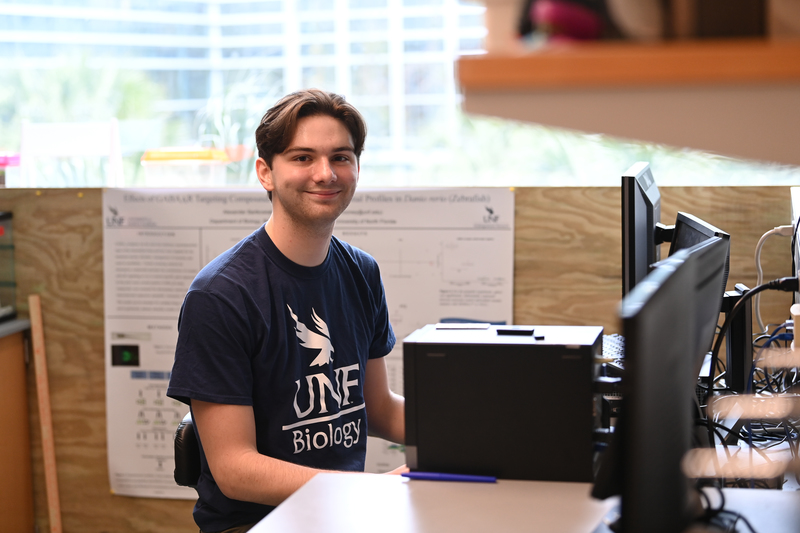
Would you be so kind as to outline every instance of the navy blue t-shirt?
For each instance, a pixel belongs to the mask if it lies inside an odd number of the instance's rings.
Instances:
[[[396,342],[389,320],[383,287],[376,261],[366,253],[333,237],[326,260],[317,267],[303,267],[289,260],[276,248],[263,226],[203,268],[190,287],[183,304],[178,326],[179,332],[174,363],[167,395],[190,405],[192,399],[221,404],[251,405],[254,411],[258,452],[275,458],[317,468],[348,471],[364,471],[367,435],[367,422],[363,386],[367,359],[387,356]],[[219,490],[201,452],[201,475],[197,489],[199,498],[194,511],[195,521],[203,531],[217,531],[262,519],[273,507],[229,499]]]

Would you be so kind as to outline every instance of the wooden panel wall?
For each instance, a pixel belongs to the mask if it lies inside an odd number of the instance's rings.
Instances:
[[[65,533],[195,532],[190,501],[121,497],[110,494],[107,469],[104,358],[102,252],[102,191],[98,189],[1,189],[0,210],[13,211],[19,314],[27,315],[27,294],[38,293],[42,298],[63,524]],[[519,188],[516,192],[515,278],[514,322],[530,324],[599,324],[614,332],[618,330],[615,314],[621,291],[620,197],[618,188]],[[770,228],[790,222],[790,195],[788,187],[729,188],[662,188],[662,221],[673,221],[678,207],[709,221],[732,234],[731,286],[738,281],[753,287],[756,277],[752,254],[760,236]],[[48,522],[33,368],[27,369],[33,448],[36,521],[41,531],[48,530]],[[773,237],[762,252],[766,280],[790,274],[789,238]],[[762,303],[765,319],[775,322],[786,317],[791,296],[768,294]]]
[[[110,533],[143,532],[197,533],[191,514],[193,502],[113,496],[110,492],[107,469],[103,305],[102,191],[98,189],[8,189],[0,191],[0,210],[13,212],[16,273],[18,285],[17,301],[21,316],[27,316],[27,295],[33,293],[40,294],[42,305],[63,528],[65,533]],[[37,404],[33,366],[29,365],[27,382],[32,433],[36,522],[40,532],[49,530]]]
[[[516,191],[516,209],[514,317],[516,323],[537,324],[572,324],[603,325],[608,333],[620,331],[615,312],[621,295],[621,198],[619,188],[598,187],[594,188],[521,188]],[[731,270],[728,283],[729,291],[739,282],[754,288],[757,278],[753,253],[760,237],[774,227],[791,223],[791,203],[789,187],[662,187],[662,223],[672,224],[679,210],[694,214],[731,234]],[[791,275],[790,238],[774,236],[767,240],[762,252],[762,265],[765,281]],[[786,293],[762,293],[762,313],[765,323],[782,321],[787,317],[792,295]],[[663,245],[662,258],[668,254],[668,245]]]

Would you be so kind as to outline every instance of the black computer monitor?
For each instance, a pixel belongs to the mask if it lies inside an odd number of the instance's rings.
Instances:
[[[625,373],[621,381],[622,407],[611,443],[603,454],[592,492],[594,497],[603,499],[616,495],[621,495],[619,521],[613,531],[625,532],[681,533],[699,513],[698,498],[681,469],[681,460],[692,445],[694,398],[697,379],[697,361],[702,359],[705,347],[698,347],[696,331],[707,323],[709,311],[703,303],[705,284],[712,283],[716,287],[727,256],[727,243],[717,236],[685,250],[681,250],[656,265],[652,271],[636,285],[620,304],[620,316],[625,340]]]
[[[711,350],[717,325],[722,307],[730,266],[730,235],[722,230],[695,216],[684,212],[678,212],[671,239],[669,253],[670,257],[679,250],[686,249],[715,237],[722,239],[726,246],[724,272],[719,272],[716,264],[706,275],[709,279],[698,289],[703,291],[703,297],[698,300],[703,307],[702,314],[709,321],[698,329],[696,342],[699,347],[705,346],[704,354]],[[715,283],[718,283],[715,290]]]
[[[716,236],[726,240],[730,239],[729,234],[707,222],[691,214],[683,212],[678,212],[670,243],[669,255],[673,255],[678,250],[689,248],[694,245]]]
[[[621,215],[622,231],[622,295],[626,295],[634,286],[649,273],[653,265],[660,259],[660,245],[665,239],[664,233],[660,228],[660,194],[648,162],[636,162],[621,177],[622,209]]]

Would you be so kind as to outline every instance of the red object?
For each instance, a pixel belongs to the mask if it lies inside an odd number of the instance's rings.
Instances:
[[[592,10],[582,5],[563,0],[537,0],[531,7],[530,16],[536,27],[549,34],[550,38],[585,40],[599,39],[603,29],[603,22],[600,16]]]
[[[20,156],[18,153],[4,152],[0,152],[0,167],[19,166],[20,162]]]

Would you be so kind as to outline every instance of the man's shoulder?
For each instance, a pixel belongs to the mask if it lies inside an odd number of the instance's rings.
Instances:
[[[377,266],[376,260],[367,252],[353,245],[334,236],[332,238],[332,245],[338,252],[360,264],[366,264],[372,266]]]
[[[351,270],[356,269],[371,283],[380,278],[380,269],[378,263],[374,257],[367,252],[347,242],[338,239],[334,236],[332,245],[344,264]]]

